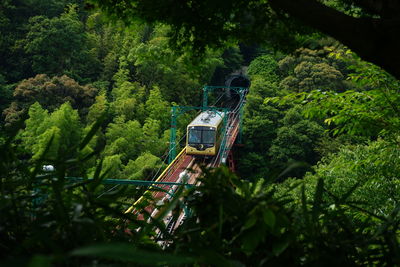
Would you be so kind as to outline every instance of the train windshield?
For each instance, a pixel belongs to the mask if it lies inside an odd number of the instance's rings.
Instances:
[[[188,143],[191,144],[201,144],[201,135],[202,131],[201,130],[191,129],[189,130]]]
[[[202,134],[202,143],[205,144],[214,144],[215,142],[215,130],[205,129],[203,129]],[[207,128],[209,128],[208,126]]]
[[[188,139],[188,143],[191,144],[212,144],[212,146],[215,142],[215,129],[211,127],[197,126],[193,126],[189,128]]]

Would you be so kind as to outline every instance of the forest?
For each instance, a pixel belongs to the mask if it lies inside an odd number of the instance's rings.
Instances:
[[[398,266],[400,262],[400,73],[397,39],[400,5],[392,1],[316,0],[221,1],[77,0],[3,0],[0,9],[0,266],[339,266]],[[223,86],[226,77],[240,69],[251,81],[243,114],[242,143],[234,148],[236,167],[235,173],[223,166],[215,169],[203,168],[199,186],[179,189],[172,202],[159,204],[164,213],[189,209],[188,216],[173,234],[169,233],[161,218],[139,219],[136,214],[123,212],[143,195],[148,198],[135,209],[143,209],[154,200],[146,195],[146,187],[103,184],[105,178],[153,181],[168,165],[172,106],[201,106],[203,87],[209,85]],[[178,149],[183,149],[186,127],[196,115],[192,110],[179,117],[177,128]],[[219,97],[210,94],[211,101]]]

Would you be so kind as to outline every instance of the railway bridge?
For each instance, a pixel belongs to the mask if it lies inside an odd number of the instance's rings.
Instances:
[[[182,189],[182,187],[192,187],[198,185],[198,179],[202,174],[202,166],[209,168],[215,168],[223,164],[228,165],[230,169],[234,171],[234,163],[232,151],[235,142],[241,142],[241,127],[246,95],[248,91],[249,82],[243,75],[232,75],[225,86],[205,86],[203,89],[203,99],[201,107],[185,106],[173,106],[171,112],[171,130],[168,157],[168,165],[160,175],[155,179],[151,181],[120,179],[103,179],[101,183],[115,186],[110,189],[112,189],[119,185],[143,186],[148,188],[146,192],[128,208],[124,213],[132,213],[136,214],[139,220],[150,220],[153,218],[162,219],[172,233],[186,215],[185,212],[181,212],[177,221],[170,214],[163,214],[159,209],[162,204],[168,202],[173,201],[177,191]],[[191,110],[214,112],[223,118],[223,124],[218,139],[221,143],[217,154],[208,160],[190,155],[186,153],[186,147],[182,149],[177,153],[180,147],[176,139],[176,132],[177,120],[180,115]],[[209,105],[209,99],[208,94],[219,90],[219,96],[215,102]],[[65,177],[72,181],[85,181],[80,177]],[[217,106],[220,101],[223,105]]]
[[[161,174],[153,181],[148,183],[149,189],[130,207],[126,211],[126,213],[136,213],[141,220],[154,218],[163,219],[171,233],[187,215],[182,211],[177,220],[173,219],[171,214],[165,214],[165,218],[159,218],[161,211],[157,208],[164,203],[171,201],[177,191],[183,186],[189,187],[196,186],[199,182],[197,178],[202,174],[201,166],[205,166],[208,168],[214,168],[226,163],[232,171],[234,168],[234,163],[232,149],[236,141],[241,139],[241,125],[243,113],[243,109],[248,88],[246,83],[246,87],[234,86],[205,86],[203,89],[203,101],[201,107],[186,107],[176,106],[172,107],[171,126],[171,132],[169,154],[169,164]],[[224,123],[221,133],[221,144],[217,155],[210,159],[198,158],[192,155],[187,154],[185,147],[176,155],[176,150],[179,145],[176,141],[176,126],[178,116],[189,110],[209,111],[219,113],[223,113]],[[208,104],[208,92],[217,90],[222,91],[225,96],[228,94],[233,100],[228,103],[226,107],[217,108],[213,104],[211,108]],[[148,198],[152,199],[152,203],[143,208],[142,202]],[[235,98],[230,96],[235,94]]]

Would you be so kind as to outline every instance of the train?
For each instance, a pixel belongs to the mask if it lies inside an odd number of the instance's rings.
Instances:
[[[215,156],[218,152],[221,143],[221,139],[223,127],[224,113],[208,110],[200,113],[187,127],[186,154],[193,155],[210,157]]]
[[[217,155],[221,144],[222,133],[224,126],[223,124],[225,113],[212,110],[207,110],[200,113],[187,127],[186,150],[186,154],[198,156],[212,157]],[[249,88],[250,84],[250,80],[240,72],[229,76],[225,83],[226,87],[222,86],[220,88],[224,90],[224,97],[221,102],[222,107],[230,110],[235,109],[241,99],[237,91],[230,89],[230,87],[236,87]]]

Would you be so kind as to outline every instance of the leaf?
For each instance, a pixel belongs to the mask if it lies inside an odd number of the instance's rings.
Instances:
[[[333,118],[328,118],[324,120],[324,123],[328,125],[330,125],[333,120]]]
[[[125,243],[111,243],[109,244],[104,244],[96,245],[80,248],[75,250],[70,253],[71,256],[80,256],[100,258],[120,261],[124,261],[136,263],[140,264],[151,265],[181,264],[185,264],[194,263],[195,259],[191,257],[182,255],[176,255],[168,254],[164,252],[152,252],[144,250],[137,249],[133,246],[129,244]]]
[[[272,250],[275,256],[279,256],[282,252],[284,252],[289,245],[289,241],[287,240],[281,240],[279,241],[274,243],[273,248]]]
[[[267,209],[263,211],[263,217],[264,221],[271,229],[274,228],[276,220],[276,217],[274,213],[271,209]]]
[[[264,238],[265,231],[265,227],[264,229],[260,227],[258,228],[254,228],[245,234],[244,233],[243,239],[242,248],[244,252],[249,253],[253,252]]]
[[[245,224],[242,229],[243,230],[245,230],[250,228],[256,224],[257,220],[257,217],[253,212],[248,218]]]
[[[99,162],[97,166],[96,167],[95,172],[93,177],[94,185],[93,183],[93,188],[97,187],[101,182],[104,177],[101,176],[104,176],[108,173],[109,170],[107,170],[101,175],[100,174],[102,170],[103,164],[103,157]]]
[[[314,201],[312,209],[312,219],[314,223],[317,223],[318,215],[320,213],[321,207],[322,199],[324,184],[324,180],[320,178],[319,180],[318,178],[316,189],[314,196]]]
[[[359,186],[360,186],[361,182],[362,181],[359,181],[356,183],[345,193],[343,195],[340,199],[341,204],[342,203],[346,201]]]
[[[37,255],[33,256],[28,265],[28,267],[42,267],[51,266],[52,257],[41,255]]]
[[[197,252],[201,255],[201,262],[204,263],[209,264],[209,266],[214,266],[229,267],[234,265],[221,255],[214,251],[206,250],[202,250]]]
[[[305,185],[303,184],[301,188],[301,200],[303,215],[305,219],[306,225],[309,229],[310,227],[310,220],[308,211],[307,206],[307,201],[305,191]]]

